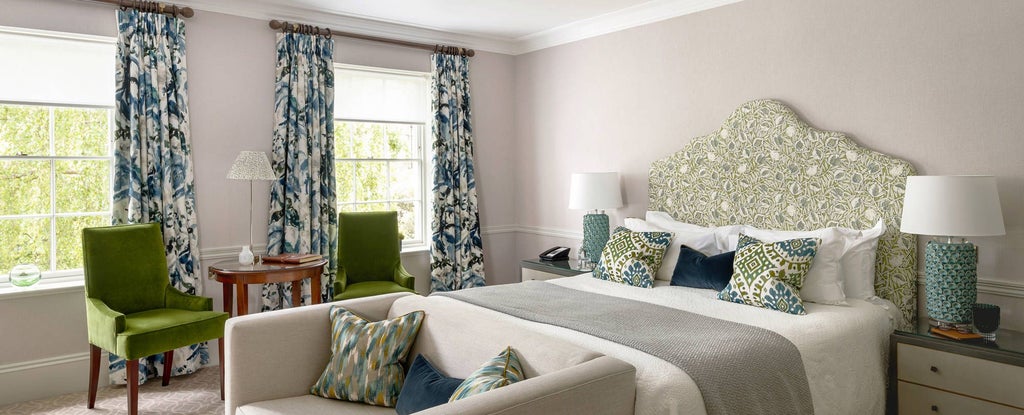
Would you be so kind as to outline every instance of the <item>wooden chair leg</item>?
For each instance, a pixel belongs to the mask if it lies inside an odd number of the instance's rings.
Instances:
[[[225,385],[224,381],[225,367],[225,363],[226,361],[224,351],[224,338],[222,337],[218,339],[218,349],[220,362],[219,366],[220,374],[220,392],[222,402],[225,398]]]
[[[173,369],[173,359],[174,349],[164,352],[163,371],[162,386],[168,386],[170,381],[171,374]]]
[[[100,348],[94,345],[90,344],[90,364],[89,383],[87,408],[92,410],[95,406],[95,402],[97,391],[99,372],[99,368],[101,352]]]
[[[127,390],[128,409],[129,415],[137,415],[138,411],[138,393],[139,387],[138,383],[139,369],[139,363],[137,359],[130,360],[126,359]]]

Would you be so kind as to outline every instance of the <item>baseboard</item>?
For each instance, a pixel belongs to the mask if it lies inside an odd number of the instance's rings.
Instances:
[[[85,393],[88,386],[89,352],[84,352],[9,364],[0,366],[0,385],[6,385],[0,391],[0,406],[31,400],[45,398],[63,394],[80,392]],[[101,369],[100,377],[101,381],[107,377],[107,371],[105,367]],[[101,362],[106,362],[106,352],[101,358]]]

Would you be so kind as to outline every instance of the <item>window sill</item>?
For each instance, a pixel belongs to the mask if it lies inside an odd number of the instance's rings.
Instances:
[[[410,254],[425,252],[430,252],[430,246],[425,244],[418,245],[402,246],[401,255]]]
[[[43,280],[36,284],[28,287],[20,287],[14,286],[9,283],[0,283],[0,300],[23,298],[71,293],[84,293],[84,281],[81,276],[73,277],[56,278],[52,280]]]

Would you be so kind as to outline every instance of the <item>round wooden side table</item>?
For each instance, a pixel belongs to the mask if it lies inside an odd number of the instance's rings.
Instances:
[[[237,311],[235,315],[239,316],[248,314],[248,294],[247,285],[252,284],[283,283],[290,282],[292,286],[292,302],[293,306],[301,303],[301,280],[310,278],[311,298],[311,304],[319,304],[321,297],[321,275],[324,267],[327,263],[327,258],[299,264],[262,262],[249,265],[243,265],[234,260],[218,262],[208,267],[209,276],[215,279],[223,284],[223,296],[224,310],[230,314],[232,310],[232,284],[237,296]]]

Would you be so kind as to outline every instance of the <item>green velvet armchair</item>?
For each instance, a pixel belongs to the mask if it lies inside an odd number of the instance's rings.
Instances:
[[[127,379],[129,414],[136,414],[138,403],[138,359],[163,352],[166,367],[173,366],[173,349],[217,338],[221,357],[223,354],[223,335],[228,313],[212,311],[212,299],[184,294],[170,285],[164,245],[159,223],[85,228],[82,234],[86,311],[90,349],[90,364],[88,408],[94,408],[98,380],[101,349],[125,358]],[[168,385],[171,371],[163,371],[163,386]],[[221,364],[221,396],[223,400],[223,364]]]
[[[339,214],[338,227],[338,249],[337,258],[338,268],[334,288],[334,301],[397,292],[415,292],[414,284],[415,278],[406,271],[401,262],[401,238],[398,231],[397,212],[393,211],[381,212],[345,212]]]

